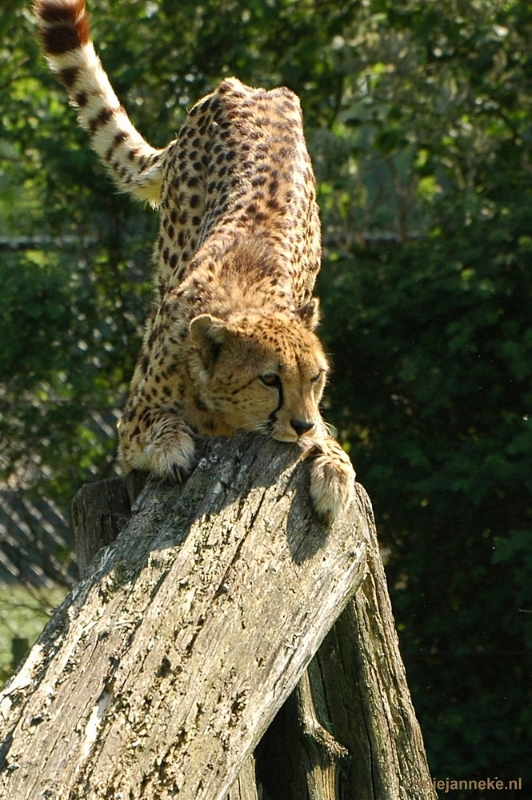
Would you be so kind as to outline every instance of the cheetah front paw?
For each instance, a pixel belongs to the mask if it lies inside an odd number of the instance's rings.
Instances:
[[[149,469],[158,475],[173,483],[180,483],[184,481],[190,472],[194,464],[195,443],[193,438],[194,433],[185,425],[173,426],[171,431],[167,430],[160,432],[155,424],[150,432],[150,443],[145,446],[144,450],[149,462]]]
[[[304,457],[311,459],[310,492],[314,507],[318,515],[325,524],[330,524],[351,504],[354,494],[355,471],[347,454],[336,440],[327,438],[314,443]]]
[[[159,412],[152,414],[144,431],[131,430],[135,422],[128,422],[119,425],[120,443],[119,449],[121,462],[127,471],[134,469],[153,473],[174,483],[183,481],[193,468],[195,447],[194,441],[195,435],[191,429],[186,426],[178,415],[168,412]]]

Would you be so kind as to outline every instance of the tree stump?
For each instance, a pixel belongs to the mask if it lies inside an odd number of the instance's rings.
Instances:
[[[134,501],[130,521],[114,543],[100,552],[89,568],[97,542],[112,538],[130,510],[124,484],[102,482],[82,491],[74,510],[78,539],[84,527],[84,579],[60,607],[25,662],[0,695],[0,793],[12,800],[35,798],[109,800],[163,799],[178,796],[187,800],[299,800],[435,798],[405,680],[374,534],[370,505],[360,486],[352,508],[328,531],[315,519],[308,495],[308,472],[297,448],[243,433],[232,440],[209,439],[199,444],[197,466],[183,487],[171,487],[151,478]]]

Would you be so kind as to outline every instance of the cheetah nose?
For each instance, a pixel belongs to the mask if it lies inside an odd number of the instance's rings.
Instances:
[[[310,431],[314,426],[314,422],[310,421],[300,420],[295,419],[290,421],[291,426],[299,437]]]

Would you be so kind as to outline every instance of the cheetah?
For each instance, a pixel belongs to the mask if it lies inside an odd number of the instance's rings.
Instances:
[[[36,0],[34,6],[45,54],[66,89],[92,145],[119,188],[159,209],[160,225],[154,255],[154,300],[119,429],[119,458],[125,470],[145,470],[174,481],[183,480],[194,464],[194,440],[197,435],[231,436],[243,428],[285,442],[298,442],[310,463],[310,492],[315,510],[325,523],[331,523],[352,500],[355,474],[347,454],[330,435],[318,409],[330,367],[315,330],[319,320],[319,301],[311,294],[321,262],[320,225],[313,172],[304,137],[300,100],[288,88],[265,89],[249,87],[230,77],[192,107],[177,137],[162,150],[153,149],[134,128],[113,90],[91,42],[85,0]]]

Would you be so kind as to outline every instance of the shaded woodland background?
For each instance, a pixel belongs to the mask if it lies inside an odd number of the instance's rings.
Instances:
[[[177,133],[187,108],[229,74],[265,88],[285,84],[300,95],[319,188],[325,250],[318,290],[324,311],[321,333],[334,364],[326,410],[373,501],[408,678],[435,778],[523,778],[523,786],[532,786],[532,420],[532,5],[494,0],[441,0],[437,3],[406,0],[199,0],[100,0],[90,8],[95,42],[115,89],[136,125],[153,146],[163,146]],[[66,515],[73,493],[85,482],[115,472],[114,420],[127,391],[150,298],[151,250],[157,224],[157,214],[116,193],[75,123],[75,115],[39,53],[28,1],[3,0],[0,27],[0,462],[3,484],[30,497],[50,497]],[[59,543],[52,556],[67,565],[69,550]]]

